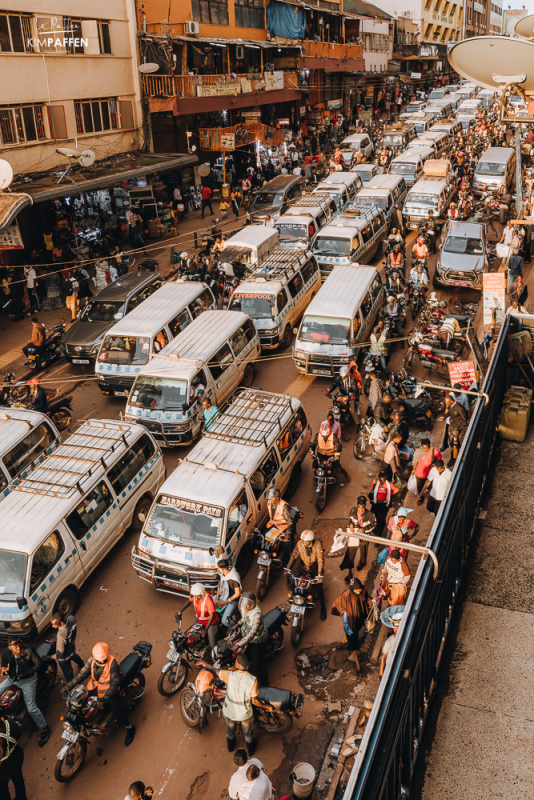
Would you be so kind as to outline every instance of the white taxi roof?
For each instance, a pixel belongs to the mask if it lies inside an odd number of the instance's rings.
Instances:
[[[379,273],[375,267],[352,265],[336,265],[317,294],[305,311],[305,317],[314,316],[345,318],[351,317],[367,293],[372,282]]]
[[[35,411],[0,406],[0,456],[7,452],[33,429],[46,420],[51,429],[55,430],[53,425],[46,415]]]
[[[256,247],[273,238],[278,239],[278,233],[271,226],[261,225],[251,225],[245,227],[227,239],[224,245],[224,249],[231,247]]]

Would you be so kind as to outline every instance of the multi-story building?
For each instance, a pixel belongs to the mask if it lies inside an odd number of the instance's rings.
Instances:
[[[491,0],[490,5],[490,17],[488,33],[492,35],[501,35],[502,31],[503,17],[503,5],[502,0]]]
[[[465,5],[465,13],[464,34],[465,38],[470,38],[475,36],[486,35],[489,33],[490,19],[490,12],[491,4],[490,0],[466,0]]]

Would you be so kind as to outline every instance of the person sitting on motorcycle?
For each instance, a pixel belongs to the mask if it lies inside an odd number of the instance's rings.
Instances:
[[[219,616],[213,598],[206,590],[202,583],[196,583],[191,586],[189,599],[178,614],[182,614],[189,606],[193,605],[195,612],[197,622],[204,626],[210,647],[213,649],[217,643]]]
[[[1,673],[5,679],[0,684],[0,694],[12,686],[18,686],[21,690],[28,713],[40,731],[40,735],[38,743],[40,747],[44,746],[50,737],[50,730],[45,719],[36,702],[37,678],[37,672],[41,664],[41,659],[34,649],[23,643],[18,638],[9,638],[7,644],[1,655]]]
[[[287,564],[290,554],[292,531],[294,526],[289,504],[282,499],[280,489],[276,487],[272,487],[268,492],[267,509],[269,517],[266,526],[268,530],[277,531],[276,537],[281,545],[282,562],[284,566]]]
[[[45,325],[39,322],[37,317],[32,317],[31,321],[32,323],[32,327],[31,338],[28,344],[22,348],[24,355],[28,358],[28,349],[30,345],[34,347],[37,352],[37,356],[39,357],[40,353],[46,342],[46,329]],[[29,360],[24,363],[28,364]]]
[[[361,391],[362,391],[363,383],[362,377],[356,361],[351,360],[349,367],[349,373],[352,379],[352,384],[355,391],[355,402],[358,403]]]
[[[428,286],[429,280],[427,271],[422,261],[416,261],[414,265],[411,270],[409,278],[409,284],[412,286],[416,285],[425,291]]]
[[[48,410],[48,403],[46,393],[42,386],[39,378],[35,378],[28,381],[31,388],[31,395],[32,399],[31,408],[32,410],[46,414]]]
[[[392,397],[390,393],[386,391],[383,393],[382,397],[375,405],[373,411],[373,416],[375,420],[383,429],[386,433],[388,431],[391,421],[391,409]]]
[[[397,409],[391,414],[391,422],[388,433],[387,444],[397,435],[399,434],[402,438],[398,448],[402,448],[407,443],[409,436],[409,425],[403,418],[402,411]]]
[[[177,266],[177,270],[180,274],[184,274],[187,270],[189,265],[188,252],[184,251],[180,253],[179,260]]]
[[[229,631],[239,630],[239,638],[233,643],[233,649],[237,654],[246,652],[250,660],[251,672],[256,676],[261,686],[268,686],[268,678],[264,663],[263,650],[268,637],[268,632],[264,624],[264,615],[257,602],[255,594],[247,591],[243,593],[239,602],[239,609],[242,620]]]
[[[340,472],[343,476],[348,484],[351,480],[349,475],[342,466],[340,462],[340,455],[342,448],[342,444],[338,437],[334,434],[330,425],[327,421],[323,421],[312,443],[310,448],[313,459],[313,468],[317,467],[318,456],[333,457],[332,468]]]
[[[213,253],[216,258],[223,250],[225,245],[224,237],[223,239],[222,233],[216,237],[215,242],[213,246]]]
[[[376,325],[370,337],[370,342],[369,355],[379,357],[380,366],[384,376],[387,377],[389,373],[387,366],[387,356],[388,352],[387,339],[387,333],[379,328]]]
[[[388,292],[394,295],[404,292],[406,288],[404,278],[402,273],[395,270],[387,273],[386,276],[386,284]]]
[[[129,720],[122,707],[119,693],[121,680],[121,673],[118,660],[111,654],[109,646],[103,642],[99,642],[92,648],[92,654],[71,682],[66,684],[62,692],[63,695],[68,695],[71,690],[88,678],[87,689],[92,693],[97,695],[99,709],[108,708],[112,713],[118,724],[126,728],[125,746],[129,746],[133,742],[135,734],[135,727]]]
[[[449,344],[455,333],[459,333],[461,331],[461,327],[457,320],[453,317],[446,317],[443,321],[437,335],[442,342],[444,350],[449,348]]]
[[[397,271],[403,275],[405,274],[405,258],[401,250],[401,244],[395,244],[387,257],[386,270],[387,274],[393,271]]]
[[[400,245],[402,251],[404,251],[404,241],[400,231],[398,228],[394,227],[388,237],[387,242],[388,249],[391,251],[396,244]]]
[[[460,220],[461,216],[457,206],[457,202],[451,202],[449,209],[447,213],[447,218],[449,219],[456,220]]]
[[[331,427],[333,434],[339,438],[337,439],[342,439],[341,432],[341,425],[334,417],[333,412],[328,412],[326,420]]]
[[[412,249],[412,259],[421,259],[425,260],[428,259],[429,253],[427,244],[423,235],[419,235]]]
[[[342,366],[338,374],[329,388],[326,393],[328,397],[335,391],[337,390],[339,396],[344,404],[345,404],[350,416],[350,397],[359,394],[354,380],[351,374],[349,366]],[[361,381],[361,374],[360,376],[360,383]]]
[[[389,295],[384,310],[384,319],[389,320],[391,329],[394,336],[402,337],[404,333],[404,312],[399,300],[392,295]],[[405,344],[404,341],[401,341],[401,348],[404,348]]]
[[[217,561],[217,571],[219,582],[215,599],[215,605],[217,610],[221,615],[221,625],[227,627],[230,619],[237,609],[242,589],[241,579],[235,567],[231,567],[228,561],[224,558]],[[220,548],[220,554],[224,553],[224,549]]]
[[[430,209],[428,212],[428,217],[426,225],[431,252],[436,255],[437,249],[438,227],[440,223],[438,219],[434,217],[434,212]]]
[[[294,549],[287,567],[288,570],[292,570],[293,564],[298,564],[292,574],[295,579],[305,574],[310,573],[317,577],[316,589],[320,605],[321,612],[320,616],[322,621],[326,620],[326,613],[324,589],[322,584],[324,576],[324,552],[322,544],[320,540],[316,540],[312,530],[306,530],[301,533],[300,540],[297,544]],[[288,586],[292,583],[291,578],[288,576]]]

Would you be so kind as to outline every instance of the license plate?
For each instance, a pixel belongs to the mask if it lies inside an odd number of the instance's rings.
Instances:
[[[114,390],[113,393],[114,396],[119,396],[123,397],[125,394],[124,390]]]
[[[312,374],[326,376],[331,376],[331,371],[329,370],[325,370],[313,369],[311,370]]]
[[[271,562],[269,558],[261,557],[259,557],[257,561],[258,564],[262,566],[269,566]]]
[[[170,649],[167,654],[166,658],[174,663],[178,661],[180,657],[178,653],[173,649]]]
[[[452,283],[453,286],[469,287],[471,285],[467,282],[457,282],[457,281]]]
[[[90,364],[90,360],[88,359],[72,359],[72,363],[75,364]]]
[[[62,738],[72,743],[74,743],[78,740],[79,736],[79,732],[64,730],[62,734]]]
[[[304,615],[305,611],[305,606],[291,606],[291,610],[290,608],[291,613],[300,615]]]

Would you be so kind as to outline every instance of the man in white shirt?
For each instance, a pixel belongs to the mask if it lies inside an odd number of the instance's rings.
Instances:
[[[422,491],[419,496],[420,500],[427,488],[431,485],[430,494],[427,503],[427,510],[432,513],[437,514],[439,508],[447,490],[449,482],[452,476],[452,471],[444,466],[444,462],[438,462],[430,471]]]
[[[301,176],[302,174],[302,169],[300,166],[296,166],[293,170],[293,174],[297,176]]]
[[[230,800],[272,800],[272,784],[270,780],[263,770],[263,763],[254,757],[246,761],[246,754],[244,750],[240,749],[235,753],[234,762],[241,765],[233,775],[232,775],[228,789]]]

